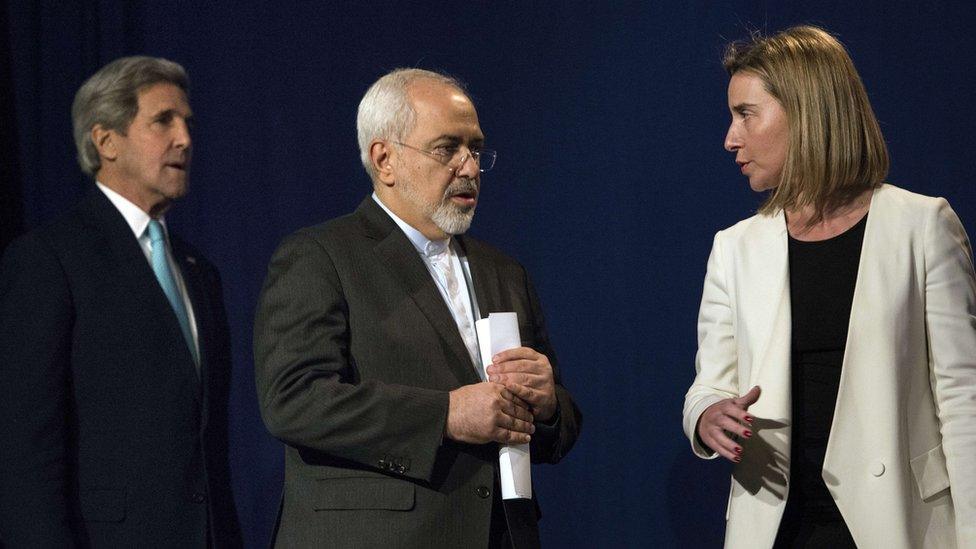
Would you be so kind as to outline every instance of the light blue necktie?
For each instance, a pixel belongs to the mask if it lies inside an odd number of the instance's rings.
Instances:
[[[199,360],[190,327],[188,315],[182,298],[167,259],[165,234],[159,221],[151,219],[147,228],[152,245],[152,267],[159,282],[175,313],[188,346],[194,362],[199,366]]]

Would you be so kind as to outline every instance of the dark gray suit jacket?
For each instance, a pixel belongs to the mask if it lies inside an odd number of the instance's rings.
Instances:
[[[366,198],[354,213],[288,236],[274,255],[259,303],[255,327],[255,359],[258,395],[264,420],[272,434],[286,444],[285,488],[275,543],[280,547],[487,547],[498,454],[497,444],[473,445],[457,443],[443,437],[450,390],[480,381],[449,310],[421,258],[404,233],[371,198]],[[567,453],[578,436],[582,416],[561,382],[537,298],[523,267],[500,252],[469,237],[457,237],[470,265],[475,293],[482,315],[498,311],[517,311],[524,344],[548,356],[554,367],[559,411],[555,427],[538,426],[531,445],[533,461],[555,463]]]

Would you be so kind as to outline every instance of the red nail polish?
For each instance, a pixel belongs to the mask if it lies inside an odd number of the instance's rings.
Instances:
[[[742,452],[742,448],[740,447],[735,447],[734,450],[736,454],[741,454]]]
[[[750,416],[745,416],[745,418],[744,418],[746,422],[751,423],[753,420],[754,419]]]
[[[752,436],[752,432],[748,430],[745,430],[743,434],[744,437],[748,438]]]
[[[733,459],[734,462],[739,463],[741,462],[741,457],[737,456]]]

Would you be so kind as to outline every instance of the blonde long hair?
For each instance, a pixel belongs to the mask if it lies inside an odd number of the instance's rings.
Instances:
[[[843,207],[866,190],[881,186],[890,168],[888,151],[862,82],[845,47],[831,34],[816,26],[795,26],[768,37],[755,34],[747,41],[730,43],[726,49],[722,64],[730,76],[739,72],[747,72],[761,78],[768,93],[778,100],[786,112],[789,125],[789,147],[780,182],[770,194],[758,211],[768,216],[782,209],[812,208],[815,213],[811,225],[823,220],[826,215]]]

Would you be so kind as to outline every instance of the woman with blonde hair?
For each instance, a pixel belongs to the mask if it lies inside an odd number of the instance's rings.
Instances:
[[[976,547],[976,283],[970,242],[959,220],[945,199],[922,196],[885,183],[889,155],[862,83],[842,43],[821,28],[802,26],[728,46],[723,64],[730,76],[728,99],[733,119],[724,142],[754,191],[769,193],[758,214],[716,234],[708,263],[698,323],[697,376],[685,399],[683,425],[695,453],[703,458],[724,457],[735,463],[727,515],[726,547]]]

